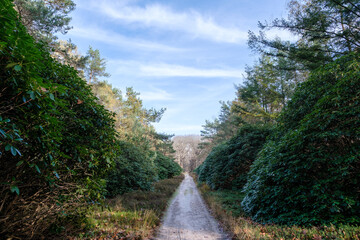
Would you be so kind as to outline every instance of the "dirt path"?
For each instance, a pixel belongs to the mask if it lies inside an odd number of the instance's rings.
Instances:
[[[225,240],[229,239],[222,231],[219,225],[216,221],[210,214],[203,200],[200,195],[192,178],[187,174],[185,174],[185,178],[179,188],[167,211],[162,225],[160,228],[158,235],[156,239],[161,240],[199,240],[203,239],[210,240]]]

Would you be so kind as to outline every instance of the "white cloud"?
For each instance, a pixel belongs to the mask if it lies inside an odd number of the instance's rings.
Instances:
[[[159,100],[163,101],[164,100],[168,101],[173,99],[173,97],[169,93],[164,90],[160,89],[155,89],[152,91],[147,91],[141,92],[140,98],[145,101],[154,101]]]
[[[115,60],[108,60],[108,65],[115,70],[112,74],[126,75],[126,76],[130,75],[134,77],[192,77],[211,78],[215,77],[228,78],[235,78],[242,79],[244,74],[245,73],[241,70],[230,68],[197,68],[180,65],[161,63],[151,63],[136,61],[130,61],[117,59]]]
[[[140,66],[141,73],[147,76],[168,77],[220,77],[241,78],[244,72],[240,70],[228,69],[202,69],[184,66],[179,65],[163,64],[156,65],[144,65]]]
[[[247,32],[233,27],[228,27],[222,26],[217,23],[210,17],[206,17],[195,11],[191,10],[184,12],[176,12],[165,6],[158,4],[147,5],[144,7],[118,5],[112,2],[106,2],[97,7],[107,16],[128,23],[139,24],[143,26],[173,31],[178,31],[190,34],[192,37],[210,40],[218,42],[233,43],[244,43],[247,39]]]
[[[172,47],[165,45],[152,42],[146,41],[139,39],[125,37],[117,33],[94,27],[76,27],[70,31],[68,35],[71,36],[75,36],[93,40],[98,41],[115,46],[119,48],[130,49],[128,48],[135,49],[140,49],[150,51],[175,52],[184,51],[179,48]]]

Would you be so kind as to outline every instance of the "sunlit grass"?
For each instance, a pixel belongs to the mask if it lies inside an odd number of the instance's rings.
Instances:
[[[100,206],[93,208],[87,216],[90,227],[90,230],[82,232],[76,239],[149,239],[160,224],[160,220],[168,204],[171,197],[183,179],[183,175],[160,181],[154,184],[154,188],[153,191],[136,191],[128,193],[106,201],[106,207]]]
[[[231,234],[232,234],[234,239],[257,239],[261,240],[280,239],[284,240],[288,239],[295,240],[311,240],[337,239],[360,240],[360,227],[345,225],[334,227],[336,226],[307,227],[291,226],[269,225],[262,225],[253,221],[242,212],[240,204],[244,195],[237,191],[213,191],[205,184],[198,184],[199,189],[206,202],[214,215],[223,225],[224,228]]]

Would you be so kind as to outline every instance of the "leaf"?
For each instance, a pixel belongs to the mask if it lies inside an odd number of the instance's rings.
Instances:
[[[21,156],[21,154],[19,150],[15,148],[15,149],[19,156]]]
[[[41,173],[41,172],[38,166],[36,165],[34,165],[36,170],[37,170],[37,172]]]
[[[5,151],[9,151],[10,150],[12,146],[8,144],[7,146],[6,144]]]
[[[54,95],[51,93],[50,92],[49,96],[51,100],[55,101]]]
[[[13,185],[11,186],[10,187],[11,192],[16,192],[18,196],[20,192],[18,187],[15,185]]]
[[[27,93],[29,94],[32,100],[35,100],[36,99],[35,95],[33,91],[28,91]]]
[[[24,161],[19,161],[16,165],[17,167],[23,164]]]
[[[16,148],[12,146],[11,145],[10,149],[13,156],[16,156],[17,152],[18,152]]]
[[[2,129],[1,130],[0,128],[0,132],[5,138],[6,136],[5,130],[4,132]]]
[[[18,64],[19,63],[9,63],[6,67],[6,68],[10,68]]]
[[[15,71],[20,71],[22,67],[20,65],[16,65],[14,68]]]

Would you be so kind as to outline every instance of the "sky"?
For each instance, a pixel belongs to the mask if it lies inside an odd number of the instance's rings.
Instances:
[[[126,87],[133,87],[135,91],[139,93],[145,107],[158,109],[167,108],[160,122],[154,124],[157,132],[178,135],[199,135],[206,120],[212,120],[218,116],[220,109],[220,101],[232,101],[235,97],[235,86],[243,82],[245,66],[252,66],[259,55],[250,50],[247,44],[248,31],[258,32],[257,21],[267,21],[287,16],[287,0],[151,0],[74,0],[77,6],[71,14],[72,20],[70,24],[74,28],[65,35],[58,37],[65,40],[71,39],[78,47],[81,54],[85,54],[90,46],[100,51],[101,56],[107,60],[107,71],[112,76],[106,79],[113,86],[125,92]],[[267,35],[271,37],[278,36],[284,39],[289,39],[293,37],[289,33],[278,31],[272,31]]]

